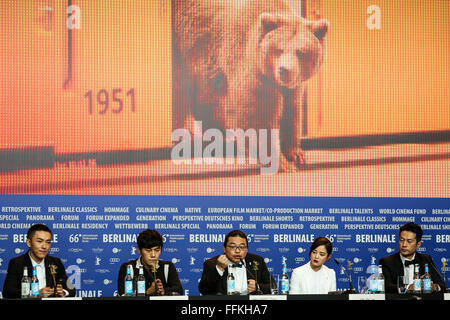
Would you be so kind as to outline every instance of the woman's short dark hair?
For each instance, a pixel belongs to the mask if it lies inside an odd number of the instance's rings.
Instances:
[[[423,231],[420,225],[417,224],[412,222],[409,222],[400,227],[400,229],[399,234],[404,231],[408,231],[416,234],[416,238],[417,242],[420,242],[422,238],[423,234]]]
[[[43,224],[34,224],[28,229],[27,234],[27,239],[29,239],[31,240],[35,233],[35,232],[40,231],[44,231],[49,233],[52,234],[52,233],[49,227]]]
[[[142,248],[150,249],[154,247],[163,247],[163,238],[159,232],[155,230],[149,229],[143,231],[138,235],[137,240],[137,244],[139,249],[144,249]]]
[[[226,235],[226,236],[224,240],[224,247],[226,247],[228,242],[228,239],[231,237],[240,237],[245,239],[246,240],[246,244],[248,247],[248,240],[246,234],[239,230],[234,230],[230,232]]]
[[[312,252],[313,251],[318,247],[322,245],[324,245],[326,249],[328,258],[332,253],[332,244],[328,238],[324,237],[319,237],[315,239],[310,248],[309,256]]]

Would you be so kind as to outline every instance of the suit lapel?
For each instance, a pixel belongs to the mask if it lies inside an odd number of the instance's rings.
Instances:
[[[398,274],[402,276],[404,275],[404,266],[400,257],[400,255],[399,251],[396,255],[394,260],[395,264],[395,269],[398,270]]]
[[[28,252],[24,255],[24,266],[26,266],[27,267],[28,275],[31,279],[32,276],[32,272],[33,268],[32,264],[31,259]]]
[[[55,260],[48,256],[47,256],[44,261],[45,266],[45,270],[47,286],[55,287],[56,285],[55,281],[58,281],[58,276],[60,272],[60,270],[58,270],[59,266],[55,263]],[[50,271],[51,270],[50,266],[53,265],[56,267],[55,279],[53,279],[53,277]]]
[[[50,273],[50,269],[49,267],[50,263],[48,257],[48,255],[44,260],[45,269],[46,281],[48,287],[52,287],[53,285],[53,279]]]
[[[250,267],[251,269],[250,263],[248,259],[248,254],[244,260],[245,263],[246,264],[241,267],[246,268],[246,271],[247,279],[253,279],[253,277],[250,273],[249,270],[251,270]]]
[[[257,261],[252,257],[248,255],[247,256],[245,259],[246,267],[247,279],[251,279],[255,280],[255,277],[258,277],[259,267]],[[256,267],[256,271],[255,269]]]

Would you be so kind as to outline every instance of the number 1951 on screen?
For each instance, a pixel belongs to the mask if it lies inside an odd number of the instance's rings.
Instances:
[[[135,89],[133,88],[129,89],[125,94],[123,89],[119,88],[115,88],[110,91],[102,89],[97,92],[90,90],[83,96],[88,99],[88,109],[90,115],[94,114],[94,108],[99,111],[95,111],[96,114],[103,115],[107,114],[109,112],[115,114],[119,114],[127,108],[131,108],[131,112],[135,112]]]

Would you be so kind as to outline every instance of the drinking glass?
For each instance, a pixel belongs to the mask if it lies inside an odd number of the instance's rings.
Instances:
[[[358,291],[360,294],[364,294],[367,293],[367,277],[365,276],[359,276],[358,279]]]
[[[271,295],[278,295],[279,279],[279,275],[273,275],[270,280],[270,289]]]
[[[405,276],[398,276],[397,279],[397,284],[398,292],[399,294],[403,294],[406,293],[407,289],[407,280]]]

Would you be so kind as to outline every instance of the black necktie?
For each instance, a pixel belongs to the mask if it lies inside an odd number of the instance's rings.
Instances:
[[[406,260],[405,261],[405,267],[408,267],[410,265],[414,265],[416,262],[416,260],[410,260],[412,261]]]

